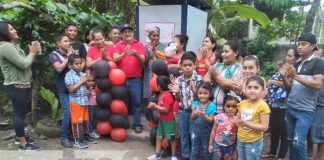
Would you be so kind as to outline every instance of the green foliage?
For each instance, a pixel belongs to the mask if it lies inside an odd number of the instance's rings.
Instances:
[[[292,0],[258,0],[257,3],[263,3],[267,5],[269,7],[273,9],[277,9],[281,10],[282,9],[286,9],[290,8],[298,3],[294,2],[290,1]]]
[[[61,120],[62,120],[63,116],[63,111],[60,107],[59,109],[59,104],[58,100],[53,92],[43,87],[41,87],[40,94],[43,99],[50,104],[51,108],[51,116],[50,116],[52,120],[57,122]]]
[[[232,3],[228,3],[223,6],[224,10],[225,9],[232,12],[237,12],[241,17],[246,18],[251,18],[257,22],[263,27],[266,27],[269,23],[270,21],[268,17],[265,13],[259,11],[255,8],[250,6],[251,5],[239,4]]]

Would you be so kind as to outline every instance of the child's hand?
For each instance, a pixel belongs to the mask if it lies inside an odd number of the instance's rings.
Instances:
[[[243,126],[244,121],[240,118],[238,114],[237,115],[232,117],[231,119],[230,117],[230,121],[240,127],[244,127]]]
[[[173,84],[169,84],[168,87],[168,88],[170,91],[171,92],[175,93],[179,93],[180,91],[179,87],[177,85]]]
[[[238,158],[238,154],[236,148],[233,153],[233,157],[232,155],[233,160],[236,160]]]
[[[82,84],[86,82],[91,76],[89,73],[86,73],[80,80],[80,81]]]
[[[155,109],[156,103],[152,102],[151,101],[148,105],[148,108],[153,109]]]
[[[213,145],[209,145],[208,149],[209,153],[212,153],[213,151]]]

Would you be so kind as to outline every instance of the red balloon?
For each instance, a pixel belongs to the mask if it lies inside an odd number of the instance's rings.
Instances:
[[[115,99],[111,102],[110,107],[111,111],[113,114],[117,114],[121,115],[119,114],[124,114],[125,110],[126,110],[126,106],[124,102],[121,100]]]
[[[110,135],[112,140],[117,142],[121,142],[125,141],[127,133],[125,129],[123,128],[116,128],[112,129],[112,130]]]
[[[151,91],[157,92],[157,86],[156,79],[157,81],[157,76],[154,75],[151,79],[150,82],[150,88],[153,90]]]
[[[122,115],[128,115],[128,111],[127,107],[126,107]]]
[[[149,128],[154,129],[152,128],[157,128],[157,125],[155,123],[148,121],[147,122],[147,123],[149,127]]]
[[[107,135],[111,132],[112,128],[109,122],[107,121],[99,121],[97,124],[96,128],[98,133],[101,135]]]
[[[164,149],[165,150],[169,145],[169,143],[167,139],[163,138],[161,146],[163,150]]]
[[[114,61],[109,61],[108,64],[109,64],[111,69],[116,69],[117,67],[116,63],[112,62]]]
[[[109,74],[109,78],[113,86],[114,85],[122,85],[124,82],[126,77],[124,72],[122,70],[118,69],[112,69]]]

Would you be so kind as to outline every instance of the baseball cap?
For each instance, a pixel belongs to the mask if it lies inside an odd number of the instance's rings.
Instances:
[[[317,42],[316,37],[313,33],[307,32],[309,33],[306,33],[302,35],[298,38],[298,41],[305,41],[311,43],[311,44],[315,44],[315,46],[314,51],[319,49],[317,45],[316,44]]]
[[[120,31],[122,32],[126,29],[130,29],[130,30],[134,31],[133,27],[129,24],[122,24],[120,27]]]

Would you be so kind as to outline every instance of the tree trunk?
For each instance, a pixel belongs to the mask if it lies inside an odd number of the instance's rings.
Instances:
[[[315,20],[315,16],[317,12],[320,5],[320,1],[322,0],[314,0],[309,11],[308,15],[307,15],[304,29],[304,33],[308,32],[312,32],[313,26]]]

